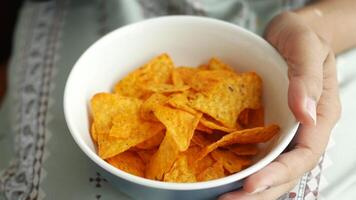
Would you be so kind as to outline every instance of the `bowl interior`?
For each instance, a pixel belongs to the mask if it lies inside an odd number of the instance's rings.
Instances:
[[[261,168],[271,161],[283,150],[293,137],[297,124],[287,105],[287,90],[288,84],[286,64],[276,51],[262,39],[249,32],[230,24],[216,20],[196,17],[166,17],[150,20],[127,26],[112,32],[95,43],[82,55],[73,68],[67,82],[64,99],[64,106],[66,119],[69,128],[76,142],[87,155],[102,167],[115,175],[155,187],[166,187],[170,189],[185,188],[177,185],[196,185],[186,189],[210,187],[243,178]],[[163,183],[144,179],[127,174],[112,167],[97,156],[89,132],[89,101],[94,94],[100,92],[110,92],[115,82],[119,80],[131,71],[145,63],[152,58],[164,52],[168,53],[172,58],[177,66],[195,66],[207,62],[209,58],[214,56],[219,58],[236,69],[237,72],[256,71],[263,78],[263,96],[266,118],[266,124],[276,123],[281,126],[281,135],[267,145],[268,154],[251,167],[236,174],[222,179],[202,183],[182,184]]]

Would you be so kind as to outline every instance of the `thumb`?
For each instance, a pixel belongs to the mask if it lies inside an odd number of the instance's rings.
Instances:
[[[316,124],[317,120],[317,107],[319,99],[322,93],[323,87],[323,66],[329,51],[327,50],[326,46],[322,42],[318,42],[322,48],[316,49],[317,43],[312,44],[314,47],[312,51],[308,50],[310,44],[300,49],[306,49],[301,53],[293,54],[298,57],[294,59],[286,59],[289,66],[288,74],[290,82],[288,92],[288,100],[289,106],[292,111],[297,119],[299,121],[303,124],[308,125],[312,125]],[[314,52],[319,51],[317,54]]]
[[[303,77],[299,77],[291,76],[289,85],[288,94],[288,103],[290,108],[297,120],[303,124],[307,124],[311,125],[316,124],[317,116],[316,112],[317,108],[317,96],[319,95],[319,91],[307,86],[309,86],[308,82],[314,82],[311,80]]]
[[[296,13],[286,12],[276,17],[268,26],[265,35],[267,40],[276,48],[286,61],[288,65],[289,86],[288,93],[288,102],[289,106],[297,120],[306,125],[311,125],[316,124],[317,119],[317,105],[323,89],[323,65],[330,51],[330,49],[325,41],[321,38],[309,27],[304,24],[306,24]]]
[[[289,84],[288,99],[289,106],[294,115],[302,124],[309,125],[316,124],[317,103],[321,95],[323,87],[323,66],[327,56],[330,51],[326,42],[315,33],[312,29],[305,25],[306,24],[296,13],[286,12],[274,18],[267,28],[265,35],[267,40],[275,47],[284,58],[288,65]]]

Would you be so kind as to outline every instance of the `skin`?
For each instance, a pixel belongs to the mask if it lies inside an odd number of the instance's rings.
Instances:
[[[290,81],[288,99],[290,109],[301,123],[296,136],[291,145],[290,150],[282,154],[274,161],[261,170],[247,178],[242,190],[231,192],[221,196],[219,200],[273,200],[290,191],[295,185],[301,176],[315,167],[326,148],[331,131],[340,117],[340,105],[335,58],[335,54],[356,46],[356,25],[354,21],[356,17],[356,0],[326,0],[319,1],[293,12],[284,12],[274,18],[268,26],[265,32],[265,39],[272,44],[287,61],[289,68],[288,73]]]

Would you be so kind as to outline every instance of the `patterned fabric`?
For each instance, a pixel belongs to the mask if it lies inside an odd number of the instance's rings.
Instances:
[[[17,156],[13,163],[3,175],[1,178],[1,189],[5,191],[5,197],[9,199],[37,199],[39,196],[39,185],[41,177],[41,165],[43,160],[45,141],[47,136],[46,129],[46,122],[48,113],[49,97],[49,93],[52,82],[52,78],[54,67],[55,55],[58,45],[58,39],[63,18],[63,11],[60,6],[53,2],[38,6],[31,14],[33,19],[29,25],[32,31],[27,38],[27,42],[24,46],[26,51],[22,59],[22,63],[19,67],[18,77],[21,82],[18,93],[17,114],[16,126],[17,134],[15,144]]]
[[[172,14],[177,15],[184,14],[206,16],[229,21],[261,34],[269,20],[275,15],[283,10],[303,6],[307,1],[298,0],[169,0],[68,0],[54,0],[38,3],[26,2],[19,18],[15,42],[15,49],[11,64],[10,75],[10,90],[5,103],[0,112],[0,126],[7,128],[0,131],[0,170],[4,169],[0,174],[0,199],[12,200],[29,199],[130,199],[116,189],[112,188],[106,179],[102,177],[98,169],[78,148],[71,137],[65,123],[62,111],[62,98],[65,81],[75,61],[86,48],[101,36],[118,27],[147,18]],[[317,199],[319,195],[319,188],[325,177],[321,176],[321,172],[328,166],[330,158],[326,153],[316,168],[304,175],[295,188],[280,199]]]

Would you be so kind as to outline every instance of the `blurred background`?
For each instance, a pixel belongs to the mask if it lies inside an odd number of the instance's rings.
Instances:
[[[7,64],[11,55],[11,51],[12,37],[17,17],[18,11],[21,5],[22,1],[23,0],[13,0],[9,1],[0,1],[0,46],[1,44],[0,53],[0,104],[6,91],[6,84]]]

